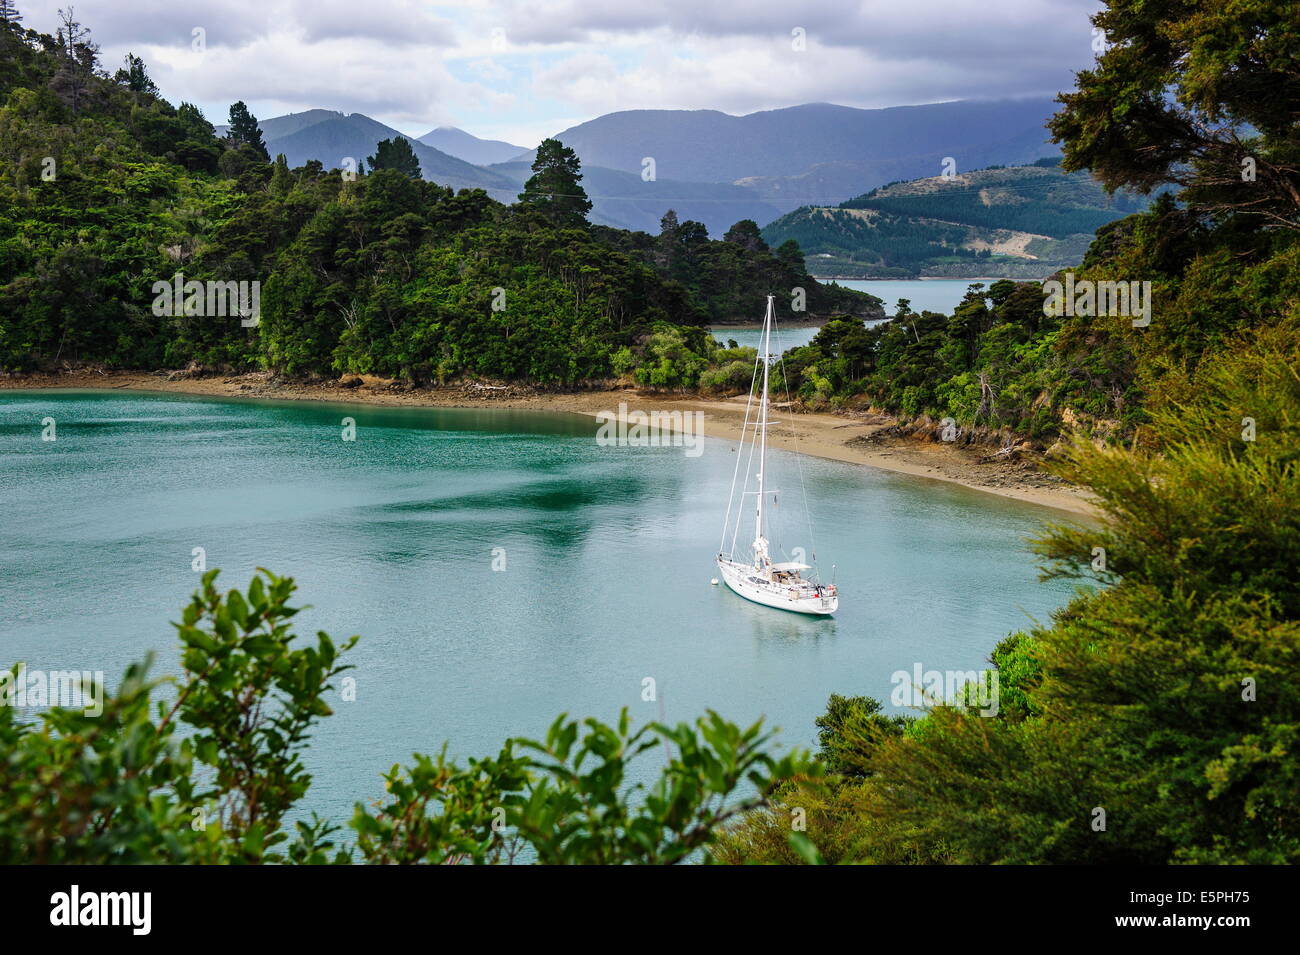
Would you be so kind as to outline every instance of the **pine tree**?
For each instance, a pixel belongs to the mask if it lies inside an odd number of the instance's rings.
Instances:
[[[124,59],[125,68],[118,70],[114,77],[114,81],[137,93],[144,93],[157,96],[159,92],[158,88],[149,76],[143,60],[129,52]]]
[[[17,27],[23,17],[19,13],[13,0],[0,0],[0,21],[12,26]]]
[[[555,139],[545,139],[539,147],[532,167],[533,175],[527,182],[519,198],[521,202],[540,210],[551,223],[558,226],[581,227],[587,225],[586,216],[592,205],[580,184],[582,177],[579,160],[574,150]]]
[[[768,247],[756,222],[750,219],[743,219],[733,225],[724,236],[724,240],[741,246],[751,251],[767,251]]]
[[[281,153],[276,156],[270,183],[270,191],[274,196],[286,196],[292,187],[292,177],[289,170],[285,154]]]
[[[419,161],[409,141],[402,136],[378,142],[376,154],[366,158],[372,171],[391,169],[413,178],[420,179],[422,174]]]
[[[243,145],[250,147],[264,162],[270,162],[270,157],[257,119],[248,109],[244,101],[238,101],[231,106],[229,116],[229,128],[228,139],[237,147]]]
[[[805,259],[802,251],[797,241],[793,239],[788,239],[779,246],[775,252],[776,257],[786,269],[798,277],[804,277],[807,273]]]

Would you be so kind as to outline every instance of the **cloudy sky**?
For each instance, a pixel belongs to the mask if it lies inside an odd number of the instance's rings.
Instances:
[[[195,102],[214,123],[224,122],[230,102],[242,98],[260,118],[318,107],[365,113],[415,137],[438,125],[456,125],[485,138],[501,138],[524,146],[605,112],[633,108],[710,108],[738,114],[808,102],[828,102],[868,108],[952,100],[1053,94],[1072,85],[1072,74],[1094,59],[1090,14],[1100,5],[1094,0],[694,0],[460,0],[454,3],[388,0],[16,0],[27,27],[53,33],[59,8],[71,5],[102,48],[102,62],[112,71],[129,50],[142,56],[167,99]]]

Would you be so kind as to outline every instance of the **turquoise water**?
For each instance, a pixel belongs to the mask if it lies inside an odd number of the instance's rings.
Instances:
[[[893,315],[899,298],[906,298],[910,300],[912,310],[916,312],[933,311],[949,315],[961,301],[971,284],[981,282],[986,286],[997,280],[960,279],[956,280],[937,279],[933,280],[837,280],[838,285],[867,292],[881,298],[887,315]],[[744,347],[757,347],[761,336],[760,328],[735,328],[716,325],[713,330],[715,338],[725,344],[731,338]],[[778,335],[774,337],[774,345],[779,343],[783,350],[808,344],[819,329],[814,327],[780,329]]]
[[[772,345],[774,354],[780,354],[789,349],[808,344],[820,329],[816,327],[804,327],[784,328],[778,327],[773,334]],[[715,326],[712,330],[716,340],[726,345],[731,341],[742,347],[758,348],[761,341],[762,331],[758,328],[740,328],[721,326]]]
[[[309,765],[317,777],[306,806],[345,820],[356,800],[381,794],[379,774],[414,751],[435,751],[445,739],[459,756],[487,754],[509,735],[539,735],[559,712],[612,719],[626,705],[636,720],[693,718],[710,706],[737,722],[767,716],[790,745],[815,743],[814,721],[832,692],[889,697],[896,669],[980,669],[997,640],[1065,603],[1068,585],[1040,585],[1023,541],[1051,511],[936,482],[818,459],[801,460],[817,538],[804,538],[796,456],[773,452],[768,481],[777,487],[775,542],[816,552],[827,577],[832,563],[844,603],[835,619],[814,619],[762,608],[710,584],[735,457],[733,443],[707,439],[698,458],[677,449],[600,447],[590,417],[500,410],[398,409],[320,403],[216,400],[108,392],[0,392],[0,466],[4,473],[0,543],[0,664],[23,659],[31,668],[103,670],[113,684],[128,663],[156,650],[161,670],[173,673],[178,657],[172,622],[198,582],[190,552],[201,546],[226,587],[245,584],[258,565],[298,579],[301,631],[363,636],[352,656],[358,699],[342,703],[314,736]],[[644,677],[657,680],[659,704],[640,701]],[[341,441],[342,417],[356,419],[356,442]],[[57,441],[40,440],[44,417],[57,421]],[[505,548],[506,570],[493,571],[493,548]]]

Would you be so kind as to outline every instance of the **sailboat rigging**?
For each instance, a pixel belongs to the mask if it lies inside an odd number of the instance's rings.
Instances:
[[[838,609],[838,594],[834,584],[821,584],[815,575],[806,579],[802,572],[814,569],[801,561],[772,562],[770,544],[766,536],[764,507],[767,471],[767,437],[770,401],[771,337],[774,320],[774,296],[768,295],[760,348],[750,391],[722,537],[716,563],[727,586],[737,594],[759,604],[795,612],[818,615],[831,615]],[[755,495],[754,535],[748,560],[736,559],[736,545],[745,509],[744,497]],[[745,480],[733,526],[732,508],[741,471],[747,435],[751,435],[749,443],[749,458],[744,464]],[[747,491],[755,449],[758,455],[757,492]],[[762,372],[757,415],[751,433],[750,420],[760,366]],[[729,547],[727,537],[729,529],[732,533]]]

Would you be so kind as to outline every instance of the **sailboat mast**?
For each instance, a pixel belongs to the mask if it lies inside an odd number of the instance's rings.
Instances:
[[[773,296],[769,295],[767,299],[767,309],[765,314],[762,352],[763,370],[763,378],[760,411],[760,456],[758,482],[756,526],[756,540],[763,538],[763,507],[766,464],[766,445],[768,418],[771,324],[773,315]]]

